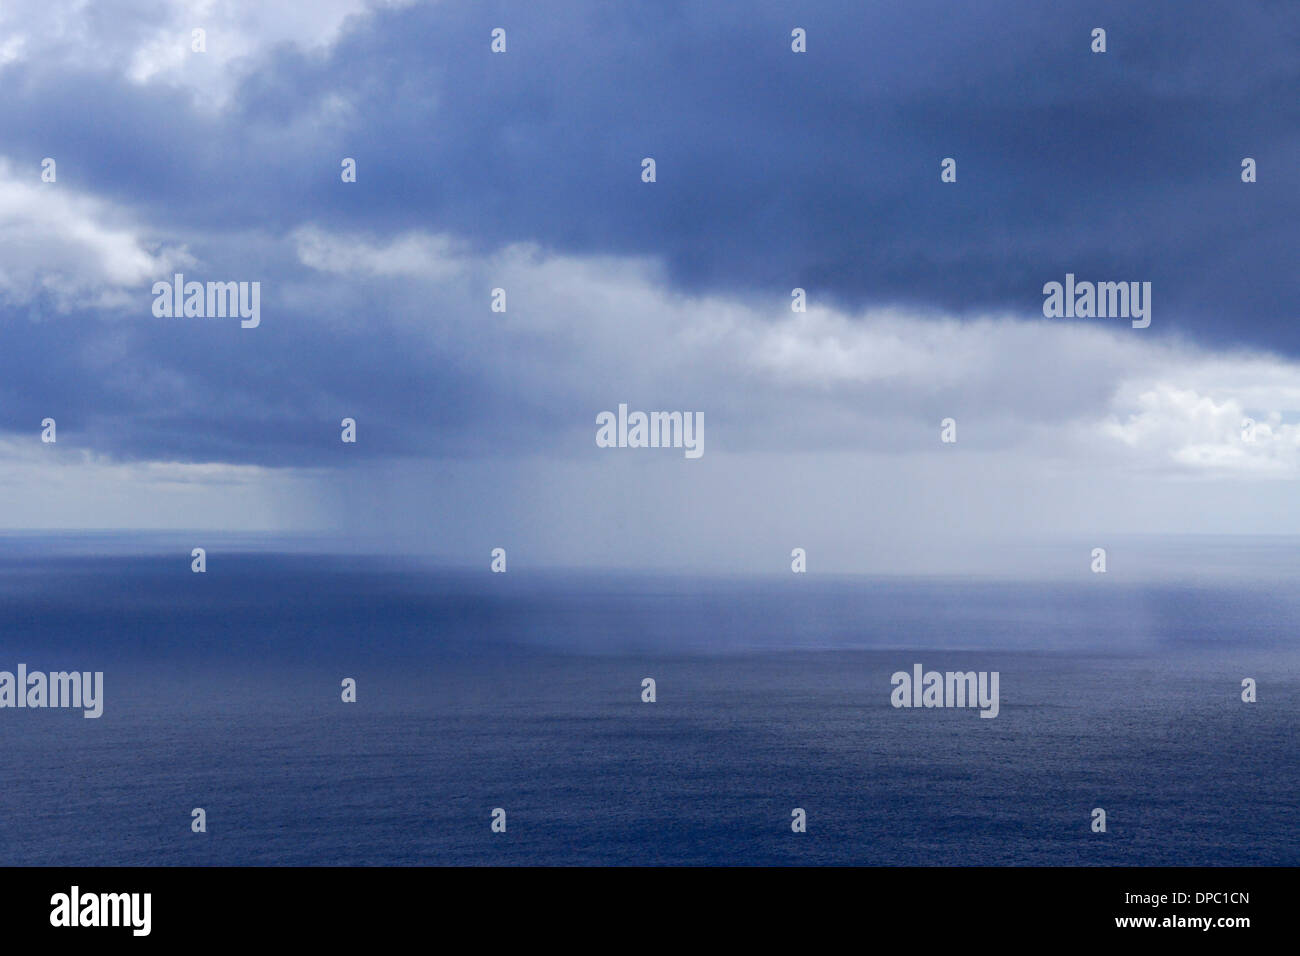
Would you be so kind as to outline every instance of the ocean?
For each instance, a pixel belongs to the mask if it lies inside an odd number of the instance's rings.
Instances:
[[[0,543],[0,669],[104,671],[104,716],[86,720],[79,710],[0,709],[0,865],[1298,865],[1299,590],[1287,569],[1271,579],[1168,576],[1144,582],[897,577],[709,577],[620,573],[455,571],[404,558],[257,550],[210,550],[206,574],[191,574],[188,550],[100,552],[11,539]],[[891,673],[926,669],[1000,672],[1000,713],[991,720],[972,708],[897,709],[890,705]],[[1257,680],[1258,702],[1241,701],[1241,680]],[[205,809],[207,832],[191,832],[191,810]],[[1093,808],[1106,810],[1107,832],[1091,832]],[[356,680],[356,703],[341,701],[342,679]],[[791,832],[793,809],[806,811],[806,833]],[[641,702],[643,678],[655,680],[656,702]],[[506,810],[506,832],[491,830],[493,809]]]

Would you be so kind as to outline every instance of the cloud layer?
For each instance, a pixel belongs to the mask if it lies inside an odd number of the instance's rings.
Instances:
[[[782,486],[817,468],[824,498],[849,494],[866,468],[896,503],[920,489],[963,488],[960,514],[903,509],[894,536],[951,523],[987,531],[1030,499],[1024,529],[1073,529],[1080,505],[1104,524],[1222,528],[1196,501],[1227,509],[1242,487],[1272,490],[1300,470],[1300,354],[1294,236],[1299,16],[1294,5],[1190,3],[1165,11],[1102,3],[1086,17],[1029,3],[881,8],[826,1],[792,11],[749,4],[405,4],[341,0],[296,11],[251,3],[116,4],[113,11],[63,0],[39,7],[51,29],[32,31],[36,8],[20,2],[0,12],[0,121],[8,132],[0,161],[0,416],[12,489],[42,489],[42,515],[0,511],[0,524],[89,520],[71,488],[120,487],[119,521],[137,522],[160,474],[200,487],[239,484],[261,503],[294,499],[284,526],[383,527],[389,507],[457,526],[468,541],[503,511],[551,554],[581,554],[559,529],[616,477],[642,497],[611,518],[632,551],[666,551],[644,534],[715,514],[753,522],[778,507]],[[705,413],[707,463],[674,463],[595,448],[595,414],[619,404]],[[1041,286],[1064,277],[1153,282],[1152,325],[1043,319]],[[261,281],[263,324],[152,317],[150,286],[179,270],[190,280]],[[1126,485],[1148,489],[1111,509],[1089,489]],[[46,416],[59,420],[59,446],[30,449]],[[1300,510],[1279,498],[1278,527],[1300,530]],[[199,496],[167,521],[203,525]],[[442,481],[445,508],[420,501],[426,482]],[[788,509],[833,535],[830,513]],[[1108,28],[1108,53],[1088,51],[1094,25]],[[355,447],[338,441],[342,417],[360,424]],[[1259,182],[1240,182],[1241,157],[1258,160]],[[790,52],[791,27],[808,30],[808,53]],[[489,52],[489,31],[507,29],[508,53]],[[957,158],[958,182],[940,183],[939,161]],[[233,523],[241,506],[229,497],[211,513]],[[939,443],[942,419],[957,420],[958,443]],[[642,157],[656,158],[658,182],[640,181]],[[42,158],[58,160],[58,181],[40,181]],[[343,157],[357,160],[357,183],[339,180]],[[790,311],[792,288],[807,290],[808,312]],[[189,47],[195,27],[206,29],[206,52]],[[496,288],[506,290],[507,312],[489,309]]]

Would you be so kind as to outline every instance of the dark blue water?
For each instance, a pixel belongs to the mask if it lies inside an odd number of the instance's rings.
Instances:
[[[188,557],[59,555],[11,545],[0,558],[0,668],[104,670],[105,716],[87,721],[77,711],[0,709],[0,864],[1298,864],[1300,665],[1296,635],[1300,593],[1269,582],[1127,584],[1093,577],[1067,582],[778,578],[756,581],[442,571],[394,560],[210,551],[208,574],[190,574]],[[889,705],[890,675],[917,662],[938,670],[999,670],[1002,711],[991,721],[968,709],[896,710]],[[1241,678],[1259,680],[1259,702],[1240,702]],[[208,833],[190,833],[191,808],[207,809]],[[1091,808],[1106,808],[1108,833],[1089,832]],[[357,679],[358,703],[340,702],[341,678]],[[808,833],[790,832],[791,808],[807,810]],[[640,680],[656,678],[658,702],[640,702]],[[492,808],[507,809],[507,833],[490,832]]]

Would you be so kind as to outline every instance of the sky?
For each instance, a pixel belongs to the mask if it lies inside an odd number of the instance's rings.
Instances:
[[[810,570],[970,569],[1011,541],[1059,537],[1099,546],[1122,534],[1300,534],[1300,323],[1296,323],[1300,137],[1300,7],[1293,2],[981,3],[365,2],[6,0],[0,25],[0,528],[312,532],[474,564],[504,546],[518,566],[785,569],[793,546],[808,550]],[[596,415],[619,407],[702,413],[705,453],[596,446]],[[180,272],[189,280],[260,282],[261,322],[155,315],[153,285]],[[1116,318],[1044,318],[1043,285],[1082,280],[1151,282],[1151,326]],[[340,441],[343,418],[356,419],[357,442]],[[43,419],[57,421],[57,442],[41,442]],[[1242,182],[1243,158],[1255,160],[1258,181]],[[793,29],[806,30],[806,53],[791,50]],[[946,157],[956,159],[956,182],[940,180]],[[356,182],[341,180],[343,158],[355,159]],[[1095,27],[1106,29],[1106,52],[1092,52]],[[506,312],[491,311],[495,288],[506,290]]]

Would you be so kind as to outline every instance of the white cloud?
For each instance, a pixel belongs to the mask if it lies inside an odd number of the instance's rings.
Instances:
[[[1165,370],[1163,379],[1148,383],[1126,382],[1116,401],[1117,411],[1101,425],[1102,433],[1169,465],[1195,472],[1295,478],[1300,457],[1300,425],[1284,422],[1277,405],[1295,400],[1285,387],[1275,394],[1261,394],[1257,384],[1244,382],[1240,376],[1206,379],[1202,370],[1191,363],[1177,374]],[[1248,391],[1255,400],[1273,404],[1264,421],[1252,420],[1242,397]],[[1217,368],[1220,377],[1228,369]],[[1287,408],[1294,415],[1295,404]]]
[[[326,49],[338,40],[349,18],[377,9],[407,6],[414,0],[313,0],[309,3],[277,3],[260,0],[172,0],[162,3],[119,1],[98,4],[88,0],[7,0],[0,8],[0,64],[25,61],[43,69],[70,66],[115,72],[139,84],[160,83],[192,89],[199,105],[218,109],[226,104],[238,80],[273,46],[288,43],[308,52]],[[192,51],[192,31],[198,27],[206,31],[206,53]]]
[[[103,201],[75,191],[62,182],[42,183],[40,166],[23,169],[0,156],[0,298],[11,304],[22,304],[47,295],[57,308],[123,306],[143,294],[139,287],[176,266],[193,262],[183,247],[173,246],[156,247],[146,241],[141,230],[126,214]]]
[[[1121,323],[1072,323],[993,316],[964,321],[881,308],[854,315],[819,307],[795,314],[781,295],[769,305],[721,296],[685,296],[669,291],[656,264],[646,260],[549,256],[525,244],[475,258],[449,237],[411,232],[384,242],[311,229],[296,233],[299,261],[346,280],[404,279],[412,290],[408,306],[389,309],[395,320],[419,323],[444,348],[484,362],[485,377],[507,368],[504,354],[534,347],[528,363],[507,367],[512,383],[520,375],[556,403],[584,395],[596,411],[622,401],[678,402],[707,411],[717,437],[736,451],[790,447],[907,454],[934,450],[941,417],[956,417],[961,435],[983,448],[1017,449],[1033,459],[1133,471],[1255,478],[1300,477],[1300,363],[1266,353],[1221,353]],[[488,317],[487,289],[506,287],[511,311]],[[1256,420],[1253,442],[1242,439],[1245,418]],[[318,294],[337,295],[333,285]]]
[[[437,280],[449,278],[464,269],[465,263],[459,244],[447,236],[415,232],[402,235],[387,242],[379,242],[361,235],[346,235],[328,232],[312,226],[304,226],[295,231],[292,236],[300,262],[312,269],[342,275],[353,274],[388,277],[403,277]]]

